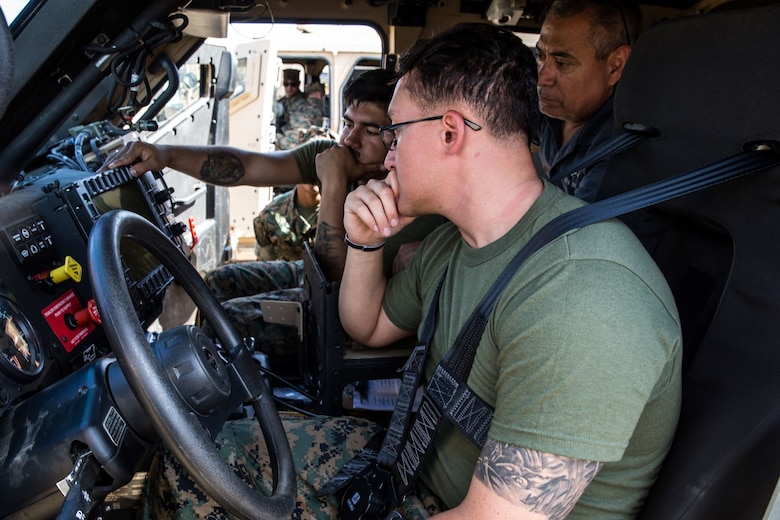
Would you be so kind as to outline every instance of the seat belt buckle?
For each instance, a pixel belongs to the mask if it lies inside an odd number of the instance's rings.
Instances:
[[[399,504],[391,473],[376,466],[372,472],[355,480],[346,489],[339,504],[339,515],[342,520],[379,520],[393,517],[388,514],[391,507]]]

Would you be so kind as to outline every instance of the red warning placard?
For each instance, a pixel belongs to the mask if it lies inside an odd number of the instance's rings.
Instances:
[[[70,328],[66,321],[66,316],[70,315],[74,315],[83,308],[74,291],[70,290],[60,298],[42,310],[42,313],[52,330],[58,338],[67,352],[71,352],[95,327],[94,322],[91,321],[82,325],[78,325],[74,328]]]

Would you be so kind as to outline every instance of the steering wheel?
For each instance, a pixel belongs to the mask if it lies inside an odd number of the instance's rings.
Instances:
[[[91,232],[88,245],[89,275],[105,332],[131,389],[149,416],[155,429],[167,447],[195,480],[211,497],[232,513],[243,518],[289,518],[294,506],[296,479],[291,451],[270,391],[264,382],[248,350],[230,323],[222,308],[195,269],[172,241],[155,226],[135,213],[123,210],[115,210],[100,216]],[[136,315],[127,286],[120,256],[120,242],[123,237],[131,238],[156,257],[171,272],[212,326],[229,357],[226,363],[221,360],[210,358],[215,377],[222,379],[228,369],[234,376],[229,389],[230,393],[238,392],[245,402],[252,402],[267,445],[273,471],[274,491],[270,498],[250,488],[220,456],[209,434],[171,382],[155,356]]]

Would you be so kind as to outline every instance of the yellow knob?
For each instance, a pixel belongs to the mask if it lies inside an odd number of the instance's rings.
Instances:
[[[60,283],[65,281],[71,279],[77,282],[80,282],[82,274],[82,267],[76,260],[69,256],[66,256],[65,263],[61,266],[54,269],[50,272],[50,278],[55,283]]]

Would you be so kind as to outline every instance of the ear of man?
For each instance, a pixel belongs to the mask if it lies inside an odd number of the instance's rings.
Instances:
[[[609,76],[609,85],[614,86],[619,80],[630,55],[631,51],[631,47],[627,45],[621,45],[611,53],[607,59],[608,72]]]
[[[465,145],[466,126],[462,116],[454,111],[451,110],[446,112],[442,118],[441,123],[443,128],[442,137],[442,142],[446,149],[448,154],[453,155],[460,153]]]

